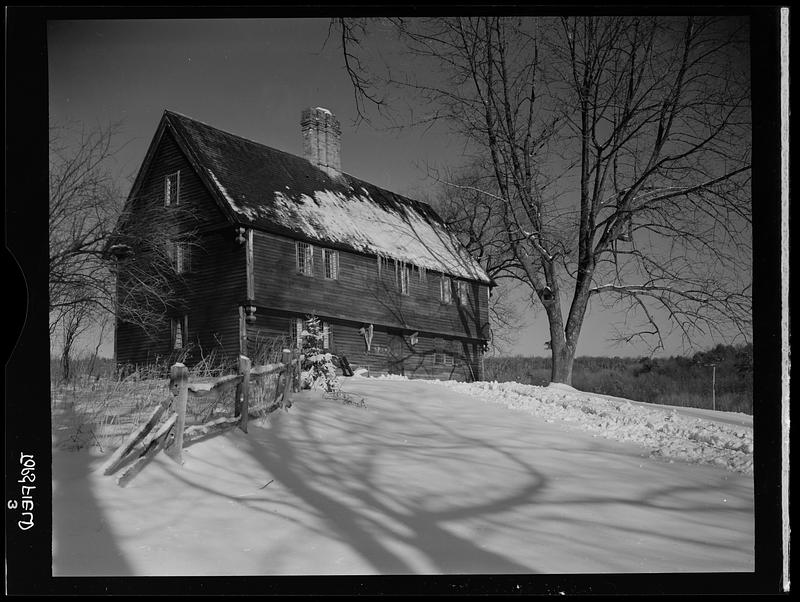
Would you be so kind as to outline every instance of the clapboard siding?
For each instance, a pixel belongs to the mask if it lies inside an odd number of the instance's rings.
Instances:
[[[375,326],[369,352],[364,337],[360,332],[361,324],[320,314],[316,316],[329,325],[330,346],[327,350],[340,357],[345,357],[353,369],[366,368],[372,374],[398,374],[413,378],[426,378],[468,380],[480,379],[480,344],[461,339],[420,335],[416,344],[412,346],[408,335],[395,329]],[[247,325],[248,352],[256,358],[263,348],[275,350],[279,346],[295,344],[289,337],[291,321],[308,316],[301,314],[259,308],[256,313],[256,321]],[[436,364],[436,350],[451,353],[454,357],[454,365]]]
[[[172,214],[180,229],[196,229],[201,230],[227,221],[224,215],[178,145],[170,128],[166,128],[156,149],[147,171],[132,203],[156,203],[163,206],[164,200],[165,179],[167,175],[180,171],[179,205],[166,208],[167,215]]]
[[[191,347],[184,355],[185,364],[192,365],[214,354],[215,359],[235,360],[239,352],[239,307],[245,300],[246,293],[245,286],[244,247],[235,243],[232,230],[220,230],[200,235],[192,252],[192,271],[184,275],[178,286],[178,292],[181,302],[175,309],[170,311],[168,317],[188,315],[188,339]],[[118,323],[116,341],[117,363],[146,364],[159,360],[167,361],[177,355],[172,348],[170,324],[168,320],[153,339],[130,324]]]
[[[446,304],[440,303],[439,274],[429,270],[421,280],[419,270],[413,267],[409,280],[409,295],[402,295],[397,291],[394,261],[384,262],[379,278],[376,257],[339,251],[339,277],[335,280],[325,278],[321,246],[313,246],[314,262],[313,276],[298,274],[296,263],[296,243],[293,239],[257,230],[254,235],[255,302],[258,306],[307,314],[316,314],[384,326],[423,331],[476,339],[488,339],[488,298],[486,285],[467,281],[467,300],[463,303],[456,303]]]
[[[226,229],[208,233],[199,237],[199,246],[192,254],[192,271],[184,277],[185,310],[189,318],[189,337],[195,347],[189,359],[190,364],[198,361],[212,349],[224,354],[227,359],[235,359],[239,353],[239,306],[244,303],[246,296],[245,250],[243,245],[237,244],[232,230]]]
[[[239,352],[239,307],[246,299],[245,246],[236,242],[233,227],[218,227],[226,224],[225,218],[167,129],[161,138],[135,197],[131,199],[134,212],[145,203],[163,204],[164,177],[180,170],[180,193],[178,210],[172,212],[166,207],[166,218],[173,217],[174,233],[194,232],[191,254],[191,270],[176,281],[180,305],[171,311],[161,331],[150,336],[132,325],[118,322],[115,339],[116,361],[121,364],[141,365],[169,361],[177,357],[178,352],[174,352],[169,317],[188,315],[188,339],[191,347],[183,354],[185,363],[192,365],[214,354],[215,359],[235,360]]]

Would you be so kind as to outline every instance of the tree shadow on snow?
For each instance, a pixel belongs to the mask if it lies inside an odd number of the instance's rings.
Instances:
[[[99,507],[91,487],[91,474],[96,468],[97,459],[84,452],[65,452],[54,452],[54,458],[52,475],[53,483],[52,515],[52,573],[54,577],[67,576],[129,576],[135,574],[122,553],[105,517],[104,511]]]
[[[271,422],[262,438],[248,438],[252,453],[277,482],[325,522],[331,536],[347,545],[380,574],[443,573],[532,573],[536,567],[525,566],[511,558],[482,547],[478,528],[447,526],[449,521],[466,521],[474,526],[511,509],[532,504],[545,486],[545,480],[540,473],[513,453],[487,438],[457,432],[441,421],[418,413],[409,414],[408,424],[392,423],[390,431],[411,433],[428,432],[428,437],[419,438],[411,445],[387,440],[387,433],[362,420],[368,414],[358,409],[343,407],[335,416],[319,414],[309,408],[296,408],[290,415]],[[514,481],[481,489],[481,483],[475,483],[476,493],[458,496],[458,492],[436,491],[436,482],[416,482],[414,471],[432,464],[447,464],[468,471],[476,450],[489,461],[499,459],[514,471]],[[404,482],[386,483],[386,456],[393,456],[389,461],[389,478],[394,466],[406,464],[410,472],[395,475]],[[325,433],[336,432],[340,439],[319,441],[320,421],[335,420],[334,428]],[[471,474],[464,472],[463,479],[468,482]]]

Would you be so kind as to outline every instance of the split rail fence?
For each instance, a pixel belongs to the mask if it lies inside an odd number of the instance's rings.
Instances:
[[[253,390],[261,386],[261,404],[265,413],[291,407],[291,393],[299,391],[299,356],[297,351],[284,350],[280,363],[251,366],[251,360],[245,356],[239,356],[238,374],[227,375],[208,381],[189,382],[188,368],[179,362],[171,366],[168,389],[171,395],[159,404],[142,424],[133,431],[102,467],[103,475],[111,475],[125,465],[126,469],[117,479],[117,484],[123,487],[137,474],[162,450],[180,465],[184,463],[182,453],[184,446],[199,439],[218,434],[236,426],[247,434],[249,418],[260,415],[252,412]],[[190,400],[208,400],[206,419],[200,424],[187,425],[187,408]],[[211,418],[219,400],[234,390],[233,415]],[[274,377],[275,385],[271,401],[262,398],[270,390],[263,385],[269,377]]]

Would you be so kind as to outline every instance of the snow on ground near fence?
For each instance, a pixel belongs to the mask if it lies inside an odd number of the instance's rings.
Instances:
[[[653,455],[675,460],[715,465],[751,476],[753,469],[753,442],[752,417],[744,414],[642,403],[579,391],[571,386],[555,383],[545,387],[509,382],[484,382],[430,381],[460,392],[467,393],[480,399],[532,414],[551,422],[563,423],[611,439],[636,443],[649,448]],[[389,376],[394,379],[403,377]]]
[[[365,399],[363,408],[307,391],[297,394],[289,412],[277,412],[250,424],[247,435],[236,429],[185,448],[182,468],[161,453],[124,489],[97,469],[111,451],[53,449],[53,575],[270,575],[702,572],[753,571],[753,477],[717,466],[663,461],[637,443],[610,440],[575,428],[559,401],[558,394],[571,395],[568,408],[585,394],[543,391],[542,416],[508,409],[513,397],[499,385],[473,384],[473,392],[486,387],[484,395],[467,394],[454,383],[353,378],[341,380],[354,400]],[[580,403],[596,410],[592,417],[611,410],[591,396]],[[636,404],[619,406],[639,423]],[[518,405],[533,403],[528,396],[519,395]],[[620,415],[610,426],[626,423]]]

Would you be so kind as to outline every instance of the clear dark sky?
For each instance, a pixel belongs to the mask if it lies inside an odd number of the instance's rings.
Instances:
[[[211,125],[294,154],[301,155],[300,111],[307,106],[323,106],[335,113],[342,123],[342,166],[345,171],[377,185],[411,197],[423,196],[426,189],[426,164],[444,165],[459,161],[459,144],[442,130],[393,132],[375,130],[368,125],[354,126],[355,110],[352,90],[335,37],[326,44],[328,19],[276,19],[73,21],[50,21],[48,29],[50,123],[106,124],[122,120],[123,131],[118,142],[125,143],[117,165],[126,193],[164,110],[171,109]],[[621,319],[596,305],[586,320],[577,355],[643,355],[649,351],[643,347],[609,345],[610,324]],[[519,332],[517,344],[506,351],[528,355],[548,355],[543,343],[550,338],[544,313],[528,316],[527,326]],[[667,339],[667,349],[659,355],[681,354],[680,341]]]

